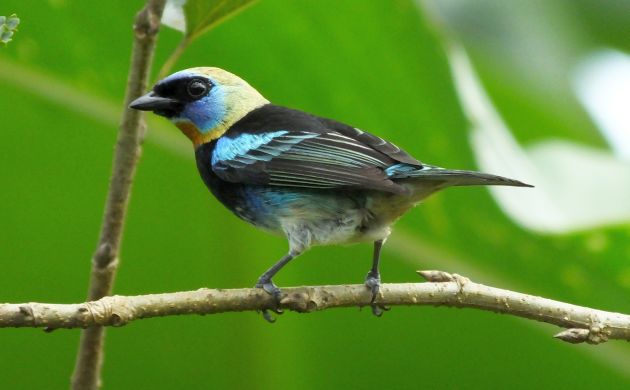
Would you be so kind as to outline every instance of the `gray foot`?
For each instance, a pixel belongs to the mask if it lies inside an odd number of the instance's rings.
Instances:
[[[280,308],[280,302],[282,294],[280,289],[269,279],[264,279],[260,278],[254,287],[263,289],[264,291],[273,296],[276,306],[270,310],[278,314],[282,314],[283,312]],[[276,320],[275,318],[267,308],[262,311],[263,318],[270,323],[274,323]]]
[[[365,284],[370,290],[372,295],[370,304],[373,314],[378,317],[382,316],[383,312],[389,310],[389,308],[379,304],[375,303],[377,297],[379,293],[381,283],[380,274],[370,271],[367,275],[365,280]]]

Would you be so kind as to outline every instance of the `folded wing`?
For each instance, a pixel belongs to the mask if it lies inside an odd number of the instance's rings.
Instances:
[[[229,182],[320,189],[343,188],[371,189],[404,194],[405,189],[391,180],[385,170],[390,166],[401,162],[390,154],[400,153],[400,149],[385,141],[373,136],[367,138],[372,144],[337,131],[320,132],[298,131],[281,131],[252,133],[241,133],[233,138],[225,136],[218,140],[212,157],[212,169],[220,178]],[[357,131],[356,135],[365,137],[363,132]]]

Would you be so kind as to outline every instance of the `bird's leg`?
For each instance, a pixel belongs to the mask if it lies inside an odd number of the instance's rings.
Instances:
[[[381,249],[383,244],[383,240],[379,240],[374,242],[373,258],[372,267],[368,273],[366,277],[365,283],[368,288],[370,288],[372,295],[371,303],[374,303],[379,291],[380,287],[380,274],[379,270],[380,256]]]
[[[268,293],[273,296],[276,302],[276,307],[272,310],[281,315],[282,311],[280,308],[281,290],[272,281],[272,277],[276,275],[282,267],[283,267],[291,260],[300,254],[293,251],[291,251],[284,256],[276,263],[260,276],[255,286],[257,288],[261,288]],[[276,321],[266,308],[262,313],[264,318],[269,322],[274,322]]]
[[[384,243],[386,239],[382,239],[374,242],[374,246],[372,268],[368,273],[365,280],[365,284],[371,291],[372,296],[371,299],[371,305],[373,314],[377,316],[381,316],[384,310],[388,309],[375,303],[377,297],[380,289],[381,282],[379,269],[380,257],[381,250]]]

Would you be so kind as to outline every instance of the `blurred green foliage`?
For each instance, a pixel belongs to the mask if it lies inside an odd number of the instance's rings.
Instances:
[[[183,6],[186,23],[186,37],[196,38],[207,32],[215,26],[243,8],[251,4],[255,0],[234,0],[230,1],[216,0],[187,0]]]
[[[426,308],[396,308],[377,319],[367,310],[344,309],[306,315],[287,313],[271,326],[254,313],[154,319],[107,331],[104,386],[111,389],[160,388],[437,388],[628,387],[630,348],[619,342],[601,346],[567,345],[551,338],[556,328],[480,311]],[[5,0],[2,9],[17,12],[24,22],[18,39],[0,54],[0,106],[2,110],[0,173],[0,215],[1,301],[80,302],[85,297],[92,254],[99,230],[130,57],[132,19],[144,2],[118,0],[103,4],[57,0],[39,3]],[[464,117],[454,91],[444,51],[436,33],[412,1],[300,1],[263,0],[205,35],[189,47],[175,68],[209,65],[225,68],[245,78],[272,101],[348,122],[392,140],[424,161],[454,168],[474,168]],[[474,277],[477,281],[609,310],[630,312],[629,224],[568,235],[545,236],[522,230],[502,214],[484,188],[461,188],[438,194],[400,221],[384,251],[383,276],[386,282],[417,281],[414,269],[437,268]],[[181,153],[183,137],[160,119],[153,119],[134,187],[115,292],[122,295],[195,289],[202,286],[223,288],[253,286],[257,276],[285,252],[285,241],[258,231],[236,219],[214,200],[199,180],[191,154]],[[511,75],[500,59],[465,39],[489,91],[522,141],[557,135],[603,147],[596,130],[576,105],[544,104],[506,81]],[[0,329],[0,389],[67,388],[79,337],[78,330],[59,330],[49,334],[34,329]],[[276,281],[280,285],[361,283],[371,261],[371,245],[315,248],[282,272]],[[571,9],[573,19],[590,27],[589,46],[625,44],[611,31],[621,27],[602,16],[608,8],[583,0]],[[181,39],[181,33],[164,27],[159,39],[155,73]],[[564,118],[581,117],[579,127],[567,126]],[[569,7],[572,1],[555,1],[557,7]]]

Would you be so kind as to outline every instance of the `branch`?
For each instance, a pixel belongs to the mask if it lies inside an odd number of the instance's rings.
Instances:
[[[147,4],[136,16],[134,27],[134,41],[123,113],[119,130],[108,194],[100,236],[92,262],[92,266],[88,300],[93,301],[111,294],[114,279],[117,268],[120,245],[131,187],[140,153],[145,126],[142,112],[126,108],[130,102],[145,92],[154,52],[157,34],[166,0],[147,0]],[[97,389],[100,385],[100,373],[102,364],[104,327],[92,327],[82,333],[77,359],[72,379],[72,389]]]
[[[478,309],[511,315],[553,324],[568,329],[554,336],[566,342],[598,344],[613,339],[630,340],[630,315],[598,310],[474,283],[466,278],[439,271],[418,271],[429,283],[383,284],[377,303],[388,306],[441,306]],[[0,304],[0,327],[43,327],[47,330],[62,328],[87,328],[106,326],[121,326],[138,319],[187,314],[215,314],[227,312],[256,311],[274,308],[273,297],[260,289],[202,289],[192,291],[134,296],[108,296],[96,301],[78,304],[46,304],[40,303]],[[281,308],[303,313],[343,307],[362,307],[370,304],[371,295],[364,285],[339,285],[333,286],[282,288]]]

